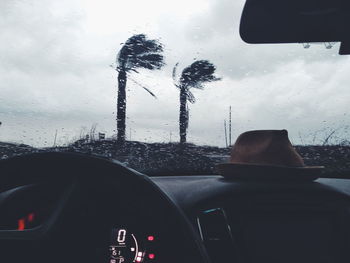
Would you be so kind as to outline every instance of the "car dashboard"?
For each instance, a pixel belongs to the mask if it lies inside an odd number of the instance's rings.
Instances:
[[[314,182],[257,182],[233,181],[227,180],[220,176],[187,176],[185,177],[161,177],[153,178],[154,182],[170,196],[185,212],[201,239],[212,262],[242,262],[247,263],[268,262],[272,263],[289,262],[349,262],[350,234],[350,181],[337,179],[319,179]]]
[[[52,262],[161,263],[166,262],[217,263],[221,262],[242,263],[258,263],[262,262],[277,263],[326,263],[349,262],[350,240],[350,180],[332,179],[321,179],[311,182],[236,181],[217,176],[166,176],[150,177],[125,167],[118,163],[91,157],[61,154],[39,154],[0,162],[3,173],[0,189],[0,261],[5,262],[34,262]]]

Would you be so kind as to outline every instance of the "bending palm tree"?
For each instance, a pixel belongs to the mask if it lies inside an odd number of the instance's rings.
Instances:
[[[207,82],[211,82],[216,81],[221,79],[214,75],[216,68],[213,64],[206,60],[200,60],[193,63],[182,71],[181,75],[178,81],[176,79],[176,71],[178,64],[178,62],[175,66],[173,70],[173,77],[175,86],[180,89],[180,112],[179,121],[180,139],[180,143],[186,143],[186,138],[189,119],[189,115],[188,111],[187,100],[191,103],[195,103],[195,98],[190,89],[193,88],[200,89],[204,89],[203,83]]]
[[[116,69],[118,73],[118,88],[117,111],[117,142],[122,144],[125,140],[126,120],[126,92],[127,74],[131,71],[138,73],[136,69],[139,68],[145,68],[150,70],[159,69],[164,65],[163,48],[162,44],[155,40],[148,40],[144,34],[137,34],[139,35],[134,35],[128,39],[119,52],[117,56],[117,67]],[[153,96],[155,97],[155,95],[145,87],[139,84],[143,88]]]

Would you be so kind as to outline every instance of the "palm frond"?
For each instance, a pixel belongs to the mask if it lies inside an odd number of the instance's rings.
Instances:
[[[141,87],[145,90],[152,96],[156,99],[157,99],[157,96],[151,91],[146,87],[142,86]]]
[[[129,76],[128,75],[128,79],[129,79],[137,85],[144,89],[145,90],[153,97],[156,99],[157,99],[157,96],[149,89],[145,86],[141,84]]]
[[[127,40],[123,45],[117,56],[117,61],[118,67],[122,68],[125,70],[129,70],[136,67],[143,67],[139,61],[143,55],[147,59],[151,59],[151,57],[155,55],[163,52],[163,45],[157,40],[151,40],[147,39],[146,35],[142,34],[137,34],[139,35],[134,35]],[[164,65],[157,62],[152,68],[148,65],[153,63],[144,63],[145,67],[151,69],[157,69]],[[164,56],[159,57],[164,61]]]
[[[188,90],[187,95],[187,99],[190,103],[194,104],[196,101],[196,100],[192,92]]]
[[[164,60],[164,56],[160,54],[152,53],[148,53],[150,54],[145,54],[133,57],[129,59],[129,63],[130,63],[129,67],[130,69],[143,67],[144,68],[151,69],[151,70],[155,69],[159,69],[165,65]]]
[[[191,87],[194,88],[202,90],[204,89],[203,83],[201,82],[196,82],[198,83],[193,83]]]
[[[173,82],[176,87],[179,87],[179,81],[177,79],[177,68],[179,64],[179,62],[177,62],[174,67],[172,73]]]
[[[181,84],[186,86],[196,88],[203,89],[202,83],[207,82],[211,82],[220,80],[221,79],[214,75],[216,68],[212,63],[207,60],[198,60],[200,61],[196,61],[189,66],[185,68],[182,72],[181,76],[180,81]]]

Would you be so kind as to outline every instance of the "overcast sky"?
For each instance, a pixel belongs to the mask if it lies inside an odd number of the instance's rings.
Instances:
[[[350,87],[350,57],[337,55],[339,44],[329,50],[322,45],[312,45],[310,49],[303,49],[301,44],[281,45],[248,45],[241,40],[238,33],[240,16],[244,1],[220,0],[147,0],[85,0],[0,0],[0,122],[0,140],[30,144],[36,146],[52,146],[56,130],[59,144],[70,143],[97,122],[97,131],[105,132],[109,137],[115,134],[116,120],[117,73],[114,69],[116,54],[128,37],[138,33],[145,33],[150,38],[159,39],[165,46],[166,67],[159,71],[140,70],[139,74],[133,73],[130,77],[146,86],[158,96],[156,100],[129,79],[127,86],[127,136],[133,140],[166,142],[178,140],[179,91],[174,87],[171,75],[173,67],[178,61],[180,70],[197,59],[208,59],[217,66],[217,75],[222,77],[222,81],[206,85],[205,90],[193,90],[197,102],[190,106],[190,118],[188,141],[200,144],[225,146],[223,120],[228,118],[228,107],[232,106],[233,139],[243,131],[255,129],[288,129],[293,143],[321,143],[331,131],[336,130],[332,138],[333,142],[348,138]]]

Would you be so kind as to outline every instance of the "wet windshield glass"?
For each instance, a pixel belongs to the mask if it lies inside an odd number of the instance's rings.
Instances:
[[[341,174],[350,168],[349,103],[350,57],[337,55],[339,47],[337,43],[268,45],[247,45],[239,37],[239,19],[245,1],[213,0],[144,1],[80,0],[45,1],[37,0],[21,1],[5,0],[0,2],[0,54],[1,98],[0,109],[0,154],[2,158],[38,151],[70,151],[87,153],[118,160],[137,170],[156,174],[215,173],[215,164],[227,161],[230,153],[230,146],[242,132],[259,129],[287,129],[291,140],[308,165],[324,165],[331,174]]]

